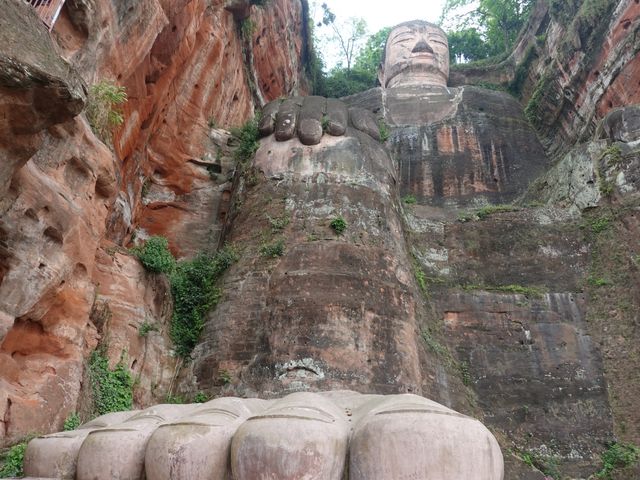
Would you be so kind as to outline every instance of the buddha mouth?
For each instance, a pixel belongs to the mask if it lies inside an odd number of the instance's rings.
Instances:
[[[420,52],[420,56],[414,56],[407,58],[404,62],[394,65],[387,73],[385,80],[385,87],[388,87],[392,84],[396,84],[399,77],[409,77],[413,75],[421,76],[425,75],[429,75],[442,80],[446,85],[447,79],[447,74],[443,68],[437,64],[437,59],[434,55],[430,54],[425,55],[425,52]]]
[[[436,58],[435,54],[428,52],[424,51],[426,52],[416,52],[411,54],[409,58],[409,59],[413,60],[414,59],[429,59],[431,60]]]

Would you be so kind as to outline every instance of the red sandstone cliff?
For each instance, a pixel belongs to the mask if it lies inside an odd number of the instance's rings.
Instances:
[[[164,398],[175,369],[165,330],[141,338],[137,332],[143,322],[165,325],[170,305],[165,284],[146,272],[129,256],[119,253],[118,245],[127,245],[134,233],[164,234],[171,239],[190,237],[190,242],[171,242],[176,254],[189,255],[218,240],[210,231],[228,191],[225,174],[229,167],[226,139],[210,127],[239,125],[252,116],[257,103],[285,95],[304,93],[305,16],[302,1],[275,0],[263,8],[248,6],[251,37],[242,34],[242,25],[221,1],[106,1],[68,0],[52,33],[54,45],[36,17],[21,1],[4,0],[7,14],[3,16],[0,85],[1,100],[0,141],[3,156],[0,222],[0,444],[10,443],[29,433],[60,429],[65,418],[77,409],[86,358],[97,342],[109,336],[108,353],[113,365],[125,351],[128,364],[140,384],[136,396],[141,405]],[[88,85],[107,80],[125,86],[129,100],[124,108],[124,124],[115,132],[112,151],[95,136],[83,115],[73,118],[81,111]],[[206,167],[219,171],[219,180],[212,181]],[[26,72],[21,79],[13,70]]]
[[[638,63],[640,22],[640,4],[634,0],[606,0],[595,2],[545,1],[537,3],[514,51],[508,59],[496,65],[477,67],[472,64],[452,69],[450,81],[451,86],[488,82],[501,85],[520,95],[528,117],[536,128],[550,156],[555,158],[565,153],[577,142],[585,142],[593,134],[598,123],[613,109],[640,102],[640,67]]]

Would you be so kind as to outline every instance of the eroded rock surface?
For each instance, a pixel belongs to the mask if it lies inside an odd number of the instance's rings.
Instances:
[[[640,4],[632,0],[604,0],[596,6],[578,2],[537,2],[513,52],[506,60],[497,65],[482,67],[462,65],[452,70],[450,86],[488,83],[502,85],[520,96],[550,158],[562,157],[578,143],[588,141],[602,119],[615,109],[640,102],[640,67],[637,61],[640,45],[637,40],[640,26]]]
[[[96,263],[92,278],[96,286],[95,297],[92,309],[91,319],[102,338],[107,340],[103,353],[110,359],[111,369],[120,361],[125,362],[135,380],[134,399],[136,406],[147,407],[165,399],[169,392],[179,361],[172,353],[173,345],[169,337],[172,301],[169,283],[165,276],[147,272],[136,257],[106,241],[96,252]]]
[[[458,220],[456,212],[434,212],[431,207],[417,206],[407,209],[412,249],[427,279],[435,315],[439,317],[447,348],[459,364],[460,371],[478,406],[486,415],[486,422],[505,436],[518,452],[529,452],[543,464],[580,479],[598,469],[597,453],[613,434],[613,424],[604,365],[599,342],[592,337],[591,320],[593,306],[584,290],[591,267],[591,248],[583,233],[578,215],[561,207],[512,207],[513,211],[492,213],[482,217]],[[506,478],[528,478],[525,465],[517,459],[506,464]],[[432,348],[439,348],[435,331],[427,337]]]
[[[248,6],[249,22],[255,27],[249,35],[242,35],[240,21],[219,0],[210,4],[204,0],[171,2],[145,0],[138,2],[97,2],[94,6],[79,1],[68,19],[64,11],[56,31],[67,55],[80,66],[85,77],[97,83],[106,79],[114,79],[126,88],[130,100],[123,106],[125,122],[114,134],[114,146],[122,165],[117,202],[111,212],[108,228],[109,238],[119,244],[131,241],[133,233],[162,234],[171,240],[175,253],[182,257],[192,256],[217,241],[208,232],[206,225],[215,223],[216,207],[224,193],[220,186],[228,169],[219,162],[228,146],[219,143],[213,128],[230,128],[239,126],[253,116],[255,108],[283,95],[299,94],[306,91],[302,59],[306,52],[305,20],[302,2],[298,0],[276,0],[262,7]],[[74,19],[80,14],[93,18],[86,39]],[[201,235],[184,235],[195,229],[203,229]],[[212,174],[219,175],[214,182],[210,181]],[[189,244],[182,240],[191,236]]]
[[[0,384],[0,415],[4,428],[0,430],[3,442],[17,440],[29,432],[59,428],[70,413],[75,411],[84,368],[84,360],[97,343],[96,329],[90,320],[95,288],[91,279],[97,249],[105,230],[105,222],[115,191],[115,163],[109,150],[97,140],[84,120],[76,119],[57,129],[56,136],[48,139],[46,149],[41,151],[14,175],[11,188],[3,200],[4,210],[1,217],[2,247],[2,282],[0,286],[0,309],[3,320],[0,332]]]
[[[5,2],[0,23],[0,43],[2,47],[0,54],[0,146],[0,199],[6,194],[13,174],[42,146],[44,130],[50,126],[68,121],[82,111],[86,97],[86,87],[76,72],[57,55],[52,41],[38,18],[24,2]]]
[[[50,478],[104,479],[122,478],[175,479],[226,479],[232,477],[239,480],[272,479],[293,480],[342,479],[348,466],[350,475],[357,479],[394,480],[402,475],[429,480],[452,479],[503,480],[502,454],[493,435],[479,422],[417,395],[362,395],[348,390],[318,393],[300,392],[275,400],[219,398],[200,405],[158,405],[138,413],[113,414],[99,418],[75,432],[55,434],[33,439],[26,448],[25,473]]]
[[[537,88],[547,79],[547,87],[537,109],[544,120],[537,125],[540,132],[549,139],[544,143],[553,154],[566,152],[567,145],[588,140],[600,120],[613,109],[640,102],[640,69],[637,58],[640,47],[637,38],[640,27],[640,5],[634,0],[604,2],[599,11],[600,15],[595,17],[585,16],[583,11],[574,13],[572,5],[563,6],[558,14],[552,16],[552,22],[548,29],[548,41],[544,47],[543,57],[547,56],[555,60],[545,67],[542,63],[536,67],[540,75]],[[572,23],[566,22],[573,14],[575,19]],[[574,48],[566,48],[568,42],[572,43]]]
[[[261,27],[249,38],[243,38],[238,23],[221,2],[190,1],[168,2],[153,0],[123,2],[71,0],[66,2],[51,36],[25,2],[8,1],[1,23],[0,86],[0,159],[0,415],[0,444],[11,444],[27,434],[61,428],[66,417],[88,402],[79,401],[85,361],[98,342],[112,336],[107,353],[112,367],[124,352],[139,386],[134,398],[143,407],[165,396],[176,365],[164,327],[170,315],[166,286],[146,275],[134,259],[117,251],[136,235],[164,234],[171,240],[177,256],[190,256],[217,243],[228,208],[231,186],[227,176],[233,168],[228,133],[214,127],[239,125],[253,115],[254,103],[305,90],[302,59],[307,40],[303,32],[303,5],[300,1],[276,0],[264,8],[250,7],[251,20]],[[88,85],[106,81],[125,86],[129,100],[123,107],[124,124],[113,132],[113,151],[95,136],[84,119],[74,118],[83,108]],[[142,324],[151,325],[148,335],[139,335]],[[265,31],[266,24],[278,27]]]
[[[399,166],[401,195],[414,195],[417,199],[436,205],[462,205],[486,201],[499,203],[510,201],[525,192],[531,179],[540,175],[548,164],[545,152],[525,118],[518,102],[508,94],[474,87],[449,88],[436,86],[412,86],[373,90],[345,98],[347,104],[360,105],[373,110],[388,124],[390,132],[389,145],[392,154]]]
[[[421,364],[426,363],[428,372],[435,368],[416,341],[421,307],[415,300],[415,286],[403,236],[393,165],[381,143],[354,126],[354,117],[363,130],[376,123],[372,114],[353,110],[344,136],[325,134],[317,145],[306,146],[297,139],[306,135],[307,123],[318,120],[307,115],[306,102],[323,103],[316,97],[283,101],[271,127],[262,127],[276,133],[262,140],[254,160],[240,181],[233,222],[227,241],[241,248],[241,260],[229,270],[224,280],[224,297],[207,322],[201,342],[194,353],[193,375],[199,389],[270,397],[281,392],[348,388],[364,392],[430,392],[440,396],[434,377],[426,376]]]

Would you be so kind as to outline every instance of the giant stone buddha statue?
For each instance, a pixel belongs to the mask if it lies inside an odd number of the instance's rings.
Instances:
[[[481,423],[422,396],[450,405],[449,388],[462,381],[455,375],[449,376],[441,358],[426,349],[420,337],[426,318],[403,229],[396,163],[381,140],[377,119],[367,102],[392,126],[394,154],[407,147],[404,135],[409,134],[415,153],[407,165],[400,161],[402,175],[427,166],[429,149],[446,145],[433,143],[431,126],[456,119],[460,109],[471,108],[464,91],[447,89],[448,53],[444,32],[427,22],[407,22],[396,27],[389,37],[381,79],[383,87],[344,102],[320,97],[293,98],[274,101],[265,107],[259,128],[263,138],[254,159],[238,177],[226,240],[241,248],[241,258],[224,276],[223,297],[208,319],[182,387],[218,395],[266,399],[218,398],[202,406],[158,407],[108,427],[86,429],[81,439],[43,438],[32,441],[26,452],[27,474],[74,472],[77,478],[219,479],[342,480],[348,470],[349,479],[392,480],[403,478],[426,480],[503,480],[503,459],[495,438]],[[450,144],[453,160],[463,163],[455,196],[494,182],[481,177],[467,183],[467,163],[474,165],[460,134]],[[424,175],[400,186],[419,190],[422,198],[438,196],[442,185]],[[479,164],[479,170],[506,179],[511,177],[493,171],[506,165]],[[502,144],[487,153],[493,159]],[[51,447],[65,455],[50,456]],[[443,165],[442,179],[450,178]],[[128,455],[117,454],[125,445]]]
[[[449,56],[447,36],[440,28],[430,23],[421,21],[413,21],[400,24],[391,31],[387,41],[383,59],[384,68],[379,71],[379,83],[385,88],[390,88],[413,85],[432,85],[446,87],[449,74]]]
[[[393,28],[389,35],[379,74],[380,87],[342,99],[349,105],[362,107],[373,111],[389,125],[391,132],[389,146],[393,157],[399,168],[401,195],[414,194],[419,201],[435,205],[466,205],[472,202],[508,202],[524,192],[530,181],[541,173],[547,161],[544,151],[534,132],[524,117],[520,104],[510,95],[505,92],[470,86],[452,88],[447,86],[449,74],[449,55],[446,35],[437,25],[418,20],[403,23]]]
[[[25,453],[25,474],[32,477],[87,480],[140,479],[157,480],[343,480],[347,476],[354,480],[395,480],[402,478],[429,480],[503,480],[502,454],[496,440],[481,423],[424,398],[413,395],[364,395],[347,391],[321,393],[299,392],[271,401],[223,397],[198,405],[159,405],[121,419],[101,417],[81,428],[81,435],[55,434],[36,438],[29,443]]]

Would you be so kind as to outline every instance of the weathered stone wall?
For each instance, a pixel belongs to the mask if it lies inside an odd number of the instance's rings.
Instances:
[[[473,392],[473,402],[485,415],[485,421],[499,434],[503,446],[509,445],[517,455],[506,463],[506,473],[514,478],[537,478],[521,460],[531,458],[539,470],[582,478],[598,471],[605,443],[616,440],[637,442],[637,410],[633,407],[640,383],[630,372],[638,368],[636,316],[637,307],[637,255],[638,167],[638,106],[613,110],[601,124],[591,142],[578,145],[531,185],[521,204],[460,210],[419,205],[407,207],[406,220],[413,254],[426,275],[436,319],[440,320],[449,350],[459,364],[462,377]],[[442,350],[432,337],[428,342],[434,350]],[[634,472],[624,471],[619,478],[634,478]]]
[[[615,433],[619,438],[636,443],[640,441],[637,428],[638,420],[635,400],[640,392],[640,383],[635,375],[629,373],[638,369],[638,333],[635,327],[639,302],[637,294],[638,254],[640,247],[637,239],[640,180],[640,151],[638,147],[640,108],[636,105],[612,111],[604,120],[593,140],[576,147],[566,155],[548,172],[535,183],[527,194],[528,199],[561,205],[575,214],[582,214],[581,223],[585,244],[589,246],[589,262],[583,279],[584,289],[588,296],[587,331],[599,344],[603,354],[604,369],[613,416]]]
[[[640,29],[640,5],[634,0],[610,0],[590,9],[586,1],[576,11],[562,2],[558,14],[552,11],[550,24],[546,32],[546,41],[538,55],[540,59],[532,68],[534,82],[531,97],[527,97],[530,116],[548,151],[554,157],[567,151],[568,147],[579,141],[583,142],[591,138],[599,121],[614,108],[640,102],[640,73],[637,60],[640,44],[637,39]]]
[[[283,392],[347,388],[363,392],[421,392],[440,399],[448,396],[446,372],[438,371],[439,362],[421,346],[418,338],[423,306],[415,301],[415,288],[403,236],[393,166],[383,146],[367,135],[350,127],[345,138],[325,135],[320,145],[308,147],[295,140],[276,142],[273,137],[263,140],[254,162],[237,187],[232,229],[225,239],[239,249],[240,259],[225,276],[223,300],[207,321],[201,344],[195,349],[192,376],[185,382],[195,382],[199,391],[269,397]],[[337,216],[345,219],[347,229],[339,236],[329,225]],[[282,251],[270,254],[266,249],[280,244]]]
[[[104,354],[113,361],[124,361],[137,385],[134,392],[134,401],[136,406],[141,407],[152,405],[163,400],[166,393],[171,391],[171,384],[177,375],[178,359],[173,353],[173,346],[168,334],[172,308],[172,299],[168,279],[163,275],[149,274],[137,259],[113,244],[104,241],[96,253],[96,263],[92,279],[96,286],[95,297],[91,319],[102,339],[106,340],[103,344]]]
[[[436,205],[462,205],[489,201],[497,203],[511,201],[525,191],[531,179],[541,174],[548,165],[548,160],[534,132],[524,117],[520,106],[514,98],[505,93],[474,87],[445,88],[430,86],[415,86],[386,89],[375,89],[345,98],[345,102],[375,111],[387,125],[390,131],[389,147],[399,170],[400,191],[402,195],[412,195],[421,201]]]
[[[574,216],[561,209],[545,207],[520,208],[516,211],[491,214],[476,220],[459,221],[453,211],[437,219],[430,208],[415,205],[408,213],[413,253],[426,275],[435,316],[444,332],[444,342],[459,366],[462,377],[472,393],[473,402],[484,414],[485,422],[501,435],[503,448],[509,445],[519,455],[528,454],[537,460],[539,468],[556,464],[563,474],[581,478],[595,472],[603,443],[613,438],[613,425],[603,364],[598,345],[589,335],[588,317],[589,301],[584,292],[585,277],[589,269],[589,247]],[[507,464],[507,478],[520,478],[523,462]]]
[[[640,73],[637,58],[640,46],[637,40],[640,27],[640,5],[634,0],[606,0],[598,2],[566,2],[541,0],[535,6],[528,25],[523,31],[513,53],[500,64],[477,67],[470,65],[452,69],[450,85],[481,84],[488,82],[508,88],[521,98],[549,156],[555,159],[564,154],[577,142],[588,141],[599,123],[612,109],[640,102]]]

